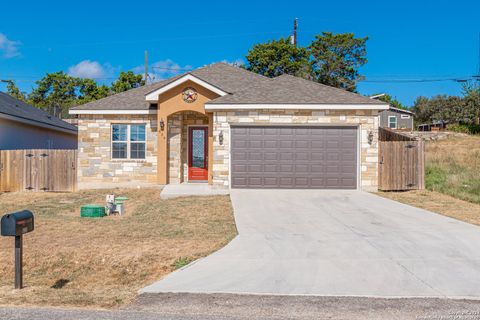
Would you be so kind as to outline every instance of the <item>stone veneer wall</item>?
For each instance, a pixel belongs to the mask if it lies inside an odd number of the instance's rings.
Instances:
[[[146,186],[157,185],[157,140],[156,115],[79,115],[78,124],[78,146],[79,150],[78,157],[78,185],[80,189],[90,188],[129,187]],[[146,124],[146,158],[141,160],[116,160],[111,159],[111,124],[115,123],[138,124]]]
[[[360,185],[362,189],[372,191],[377,190],[378,182],[378,127],[379,123],[377,110],[326,110],[322,111],[296,110],[257,110],[253,111],[214,112],[214,149],[213,182],[214,186],[222,188],[229,188],[230,150],[230,124],[336,124],[355,124],[360,126]],[[218,136],[220,131],[223,131],[224,140],[222,145],[219,144]],[[371,130],[373,134],[373,142],[371,146],[368,142],[368,134]]]
[[[180,112],[169,116],[168,119],[169,130],[168,135],[168,152],[169,156],[168,160],[169,168],[169,178],[168,180],[170,184],[178,184],[188,180],[188,126],[193,125],[208,125],[208,117],[196,112]]]

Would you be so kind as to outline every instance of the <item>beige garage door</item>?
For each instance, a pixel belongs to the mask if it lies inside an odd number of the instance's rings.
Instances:
[[[355,189],[357,184],[357,127],[284,126],[232,126],[231,131],[232,154],[231,179],[233,188],[306,188],[329,189]]]

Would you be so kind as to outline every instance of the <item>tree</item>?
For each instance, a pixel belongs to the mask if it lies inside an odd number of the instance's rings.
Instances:
[[[246,69],[263,75],[269,77],[275,77],[284,74],[288,74],[308,78],[310,73],[309,70],[309,53],[306,48],[298,47],[290,43],[289,38],[280,38],[279,40],[275,40],[265,43],[255,44],[249,51],[246,57],[247,62]]]
[[[408,110],[408,107],[405,106],[399,101],[395,98],[388,94],[384,94],[383,96],[378,97],[378,100],[384,101],[385,102],[396,108],[401,109]]]
[[[138,75],[134,74],[132,71],[124,72],[122,71],[119,76],[117,80],[113,82],[111,88],[114,93],[118,93],[126,91],[135,88],[145,85],[145,80],[142,79],[142,75],[138,74]]]
[[[362,77],[357,70],[368,61],[366,57],[366,42],[369,37],[361,38],[355,38],[353,33],[338,34],[334,34],[330,32],[324,32],[320,35],[316,35],[315,39],[309,47],[312,57],[312,74],[317,81],[324,84],[352,91],[356,91],[356,80]]]
[[[34,104],[46,110],[46,111],[54,116],[62,117],[67,116],[69,107],[75,105],[77,101],[77,94],[79,82],[80,79],[70,76],[62,71],[58,72],[50,73],[43,78],[37,81],[36,82],[37,87],[33,89],[29,96],[30,101]]]
[[[78,80],[79,84],[79,89],[78,104],[82,104],[100,99],[106,97],[112,93],[109,87],[105,85],[98,85],[95,81],[91,79],[86,78]]]
[[[474,115],[465,106],[464,100],[460,97],[454,96],[438,95],[431,98],[422,97],[418,97],[415,101],[413,108],[416,120],[421,123],[430,123],[434,121],[445,121],[451,123],[471,123]]]
[[[25,102],[27,99],[25,93],[20,91],[20,89],[18,88],[13,80],[7,80],[7,93],[11,96],[17,99]]]
[[[475,82],[471,81],[463,84],[463,91],[465,104],[465,108],[475,116],[472,122],[478,125],[480,124],[480,81]]]

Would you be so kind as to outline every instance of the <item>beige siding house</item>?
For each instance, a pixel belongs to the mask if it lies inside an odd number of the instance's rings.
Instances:
[[[387,109],[388,105],[380,101],[292,76],[285,75],[275,78],[268,78],[222,63],[217,63],[150,85],[134,89],[90,103],[72,108],[69,113],[78,117],[79,169],[79,188],[122,186],[145,186],[187,183],[207,183],[216,188],[284,188],[350,189],[376,190],[378,175],[378,150],[377,137],[379,122],[379,111]]]

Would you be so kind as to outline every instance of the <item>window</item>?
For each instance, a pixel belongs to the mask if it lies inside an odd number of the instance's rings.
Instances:
[[[112,159],[145,159],[146,139],[145,124],[112,124]]]
[[[401,119],[410,119],[410,115],[404,114],[402,114],[401,117]]]
[[[392,129],[397,129],[397,117],[395,116],[389,116],[388,119],[388,127]]]

